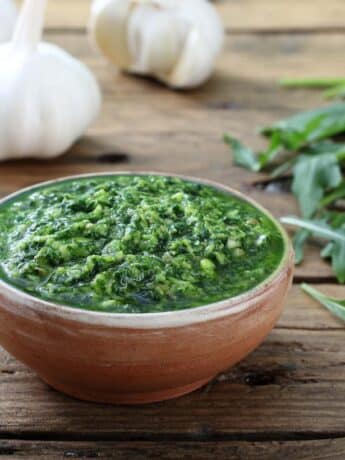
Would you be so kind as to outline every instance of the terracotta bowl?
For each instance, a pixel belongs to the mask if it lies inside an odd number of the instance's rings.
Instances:
[[[218,374],[236,363],[257,347],[271,330],[280,315],[285,298],[291,282],[293,270],[293,252],[286,233],[277,222],[285,242],[285,250],[281,263],[275,272],[261,284],[242,295],[205,306],[174,312],[143,314],[121,314],[92,312],[60,305],[35,298],[0,280],[0,344],[9,352],[36,372],[47,384],[60,391],[80,399],[106,403],[136,404],[153,402],[174,398],[201,387]],[[196,182],[210,185],[240,197],[253,204],[273,219],[266,210],[243,195],[225,186],[202,180],[188,178]],[[0,205],[16,194],[0,201]],[[33,190],[36,186],[25,190]]]

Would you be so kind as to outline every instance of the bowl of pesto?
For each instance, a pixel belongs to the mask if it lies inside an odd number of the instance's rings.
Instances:
[[[117,173],[88,175],[65,178],[37,185],[13,194],[0,202],[0,344],[16,357],[33,369],[51,386],[74,397],[99,402],[135,404],[169,399],[189,392],[205,384],[217,374],[238,361],[259,345],[277,321],[292,278],[293,254],[288,237],[277,221],[259,205],[228,187],[198,179],[152,173]]]

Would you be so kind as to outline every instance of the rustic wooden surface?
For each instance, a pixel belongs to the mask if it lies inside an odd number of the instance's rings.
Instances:
[[[342,460],[345,456],[345,326],[300,291],[299,283],[306,280],[334,296],[344,297],[345,288],[337,285],[327,264],[319,260],[317,247],[310,247],[305,263],[296,270],[295,284],[290,294],[283,316],[264,344],[236,367],[225,372],[203,389],[174,401],[141,407],[114,407],[82,403],[59,394],[45,386],[33,373],[2,350],[0,354],[0,458],[58,459],[62,458],[169,459],[236,459],[281,460],[319,459]],[[130,170],[150,170],[176,172],[215,179],[244,191],[262,203],[278,217],[298,211],[294,199],[285,192],[270,193],[263,187],[267,178],[233,167],[228,149],[222,143],[222,132],[229,131],[257,148],[262,144],[255,134],[255,128],[301,109],[323,103],[319,93],[308,91],[289,92],[278,87],[275,82],[279,77],[310,75],[345,75],[344,47],[345,43],[345,5],[343,0],[225,0],[215,2],[225,21],[227,33],[225,48],[214,76],[203,88],[190,92],[171,92],[155,82],[119,74],[94,51],[86,38],[86,25],[90,2],[85,0],[50,0],[45,39],[59,44],[88,64],[97,75],[102,85],[105,100],[102,115],[83,140],[62,158],[49,162],[30,161],[5,163],[0,166],[0,196],[42,180],[80,172]]]

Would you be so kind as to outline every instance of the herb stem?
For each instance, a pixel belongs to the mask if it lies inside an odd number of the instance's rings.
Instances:
[[[321,297],[321,294],[316,290],[307,284],[306,283],[302,283],[300,287],[301,287],[301,289],[313,297],[318,300],[318,297]],[[324,297],[326,297],[325,295]]]
[[[320,202],[320,207],[321,209],[331,204],[336,201],[345,197],[345,183],[344,181],[342,186],[342,184],[336,189],[328,195],[323,198]]]
[[[344,151],[338,152],[336,156],[338,161],[341,162],[341,161],[345,160],[345,149]]]
[[[345,84],[345,78],[286,78],[288,79],[283,79],[279,81],[279,85],[289,88],[326,88],[334,86],[339,86]]]
[[[344,236],[336,232],[329,228],[317,226],[312,222],[305,220],[292,216],[287,216],[280,219],[282,223],[306,229],[319,236],[328,240],[343,242],[345,241],[345,234]]]
[[[345,94],[345,79],[343,82],[332,86],[326,91],[325,92],[324,94],[326,98],[332,98],[343,95]]]

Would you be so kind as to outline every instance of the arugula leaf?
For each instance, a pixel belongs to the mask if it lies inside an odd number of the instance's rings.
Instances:
[[[330,251],[331,253],[329,257],[331,258],[332,262],[332,268],[336,274],[337,278],[340,283],[345,283],[345,244],[343,244],[338,241],[333,243],[332,251],[331,249]],[[345,232],[344,230],[344,234],[345,236]]]
[[[323,93],[326,98],[332,99],[330,98],[341,98],[345,97],[345,82],[342,83],[331,87]]]
[[[289,78],[281,79],[279,82],[280,85],[289,88],[327,88],[340,85],[345,83],[345,78],[330,78],[324,77],[326,78]]]
[[[321,207],[325,207],[341,199],[345,198],[345,180],[343,180],[339,185],[339,186],[329,193],[321,200],[320,205]]]
[[[313,216],[318,208],[320,201],[323,197],[326,190],[336,187],[342,182],[342,178],[341,169],[336,155],[332,153],[322,153],[324,154],[311,156],[307,155],[300,155],[293,169],[294,177],[292,185],[292,190],[298,200],[303,217],[309,218]]]
[[[301,153],[304,153],[312,155],[317,155],[325,153],[333,153],[341,160],[345,151],[345,143],[334,142],[333,140],[326,139],[311,144],[302,149]]]
[[[307,230],[303,229],[299,229],[295,234],[293,238],[293,244],[295,255],[295,264],[297,265],[301,264],[304,258],[304,246],[307,240],[310,236],[310,232]]]
[[[311,234],[331,242],[333,247],[329,246],[327,254],[332,260],[332,267],[340,283],[345,283],[345,228],[342,227],[336,228],[331,227],[327,222],[319,220],[308,220],[291,216],[281,218],[281,222],[290,225],[296,226],[303,229],[308,230]]]
[[[345,97],[345,78],[314,78],[307,79],[303,78],[301,79],[283,79],[280,81],[280,85],[289,88],[327,88],[323,95],[327,98],[333,98],[337,97],[340,98]]]
[[[322,258],[324,258],[326,259],[331,257],[332,256],[333,246],[333,242],[329,243],[323,248],[323,249],[320,254]]]
[[[280,135],[277,133],[273,133],[271,137],[271,141],[269,146],[267,150],[259,154],[259,159],[260,169],[264,168],[264,167],[272,161],[284,148],[284,146],[281,141]]]
[[[295,151],[310,143],[330,137],[345,131],[345,103],[339,103],[317,109],[304,112],[298,114],[274,124],[261,130],[262,134],[268,137],[275,139],[275,145],[278,144],[283,147]]]
[[[301,286],[302,289],[323,305],[332,313],[338,317],[345,321],[345,299],[343,300],[333,298],[329,297],[317,290],[313,288],[307,284],[303,283]]]
[[[234,161],[236,165],[241,166],[247,169],[254,171],[260,171],[260,164],[254,152],[250,149],[245,146],[239,141],[235,138],[228,134],[224,134],[224,140],[232,149],[234,157]]]
[[[270,177],[275,178],[280,177],[290,172],[291,168],[293,167],[296,162],[296,158],[292,158],[292,159],[287,160],[282,163],[273,169],[270,174]]]
[[[343,212],[329,211],[328,212],[324,212],[324,216],[329,222],[333,228],[344,228],[345,230],[345,213]]]

